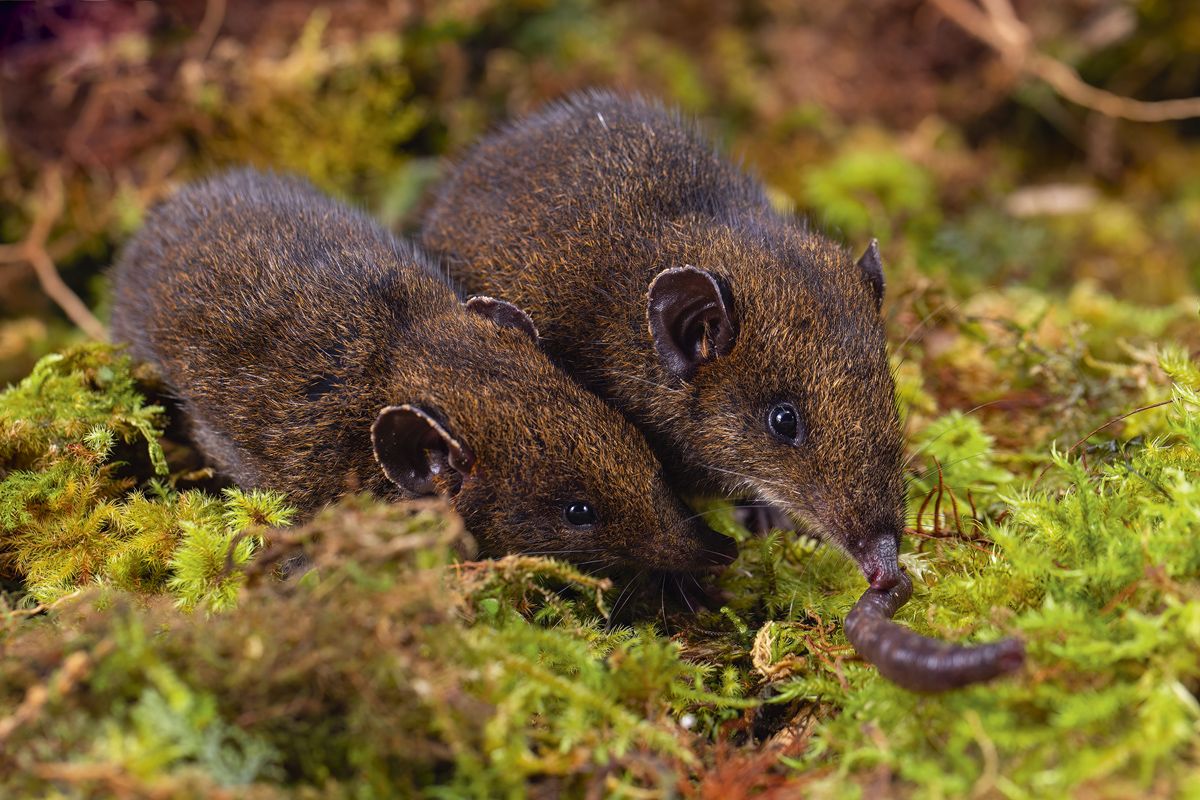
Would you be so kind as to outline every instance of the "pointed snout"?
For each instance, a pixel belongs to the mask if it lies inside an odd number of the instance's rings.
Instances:
[[[889,590],[902,580],[902,572],[898,560],[898,536],[889,532],[881,532],[880,534],[861,540],[849,550],[857,562],[861,571],[874,590]]]

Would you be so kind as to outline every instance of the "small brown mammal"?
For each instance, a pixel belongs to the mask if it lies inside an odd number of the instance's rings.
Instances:
[[[243,170],[186,187],[154,211],[117,260],[113,336],[130,343],[133,356],[156,364],[181,403],[199,447],[217,467],[243,486],[280,489],[307,512],[356,487],[397,498],[440,493],[448,497],[486,553],[539,552],[593,563],[629,563],[663,569],[688,569],[729,560],[731,542],[702,525],[666,487],[657,461],[641,435],[624,419],[553,366],[537,346],[535,327],[522,310],[484,297],[462,303],[412,246],[398,241],[369,219],[326,196],[304,181]]]
[[[880,315],[884,284],[878,249],[873,243],[857,262],[845,249],[771,209],[761,184],[718,154],[696,126],[650,101],[588,92],[563,101],[488,138],[469,154],[441,190],[425,221],[421,243],[440,257],[463,288],[516,302],[536,316],[545,349],[579,379],[626,414],[647,434],[678,488],[740,494],[771,503],[851,555],[875,589],[887,589],[899,581],[898,546],[904,523],[903,442]]]

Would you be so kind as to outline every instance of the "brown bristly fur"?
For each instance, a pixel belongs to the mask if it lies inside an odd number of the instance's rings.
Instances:
[[[846,249],[771,209],[760,183],[717,153],[696,126],[651,102],[596,92],[581,94],[494,134],[466,156],[442,189],[425,222],[421,239],[467,291],[484,293],[522,305],[537,319],[545,347],[565,368],[627,415],[646,433],[680,491],[723,492],[772,502],[855,557],[867,576],[886,584],[897,576],[896,548],[903,528],[902,436],[878,303],[883,283],[874,286]],[[648,287],[661,271],[686,265],[709,271],[730,292],[737,329],[733,348],[682,380],[663,366],[647,322]],[[794,402],[808,426],[808,439],[800,445],[779,443],[764,425],[772,403]]]
[[[189,186],[156,209],[119,258],[115,273],[114,335],[131,345],[132,356],[156,364],[187,415],[198,448],[238,485],[282,490],[307,513],[357,487],[393,498],[406,494],[383,475],[372,451],[371,424],[384,406],[410,404],[431,411],[475,456],[460,485],[439,473],[433,482],[451,501],[486,553],[537,552],[599,564],[621,562],[665,568],[695,567],[723,544],[672,495],[644,438],[623,418],[552,365],[529,334],[469,311],[417,250],[300,180],[242,170]],[[563,504],[579,499],[592,503],[601,520],[591,532],[573,529],[563,521]]]

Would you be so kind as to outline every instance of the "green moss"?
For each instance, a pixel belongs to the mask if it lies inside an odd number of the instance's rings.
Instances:
[[[204,142],[210,158],[222,164],[249,162],[303,174],[321,186],[338,193],[378,198],[385,189],[378,180],[398,172],[408,160],[404,148],[428,121],[424,102],[414,97],[404,38],[392,33],[376,32],[362,41],[346,42],[328,37],[329,12],[318,10],[312,14],[297,40],[286,53],[260,63],[256,71],[235,71],[228,83],[214,83],[203,108],[220,134]],[[337,147],[317,146],[326,142],[338,142]]]
[[[128,359],[109,347],[94,344],[43,358],[28,378],[0,395],[0,564],[10,576],[21,578],[29,598],[45,604],[98,580],[125,590],[147,594],[171,591],[185,607],[224,608],[235,603],[238,575],[226,571],[227,554],[236,539],[231,565],[245,564],[266,528],[286,525],[291,514],[278,494],[229,490],[222,501],[195,491],[175,492],[161,482],[169,468],[158,440],[164,420],[162,408],[144,403]],[[144,459],[144,478],[128,463],[119,459],[119,445],[124,445],[123,455]]]
[[[916,598],[900,615],[920,631],[956,638],[970,633],[984,640],[1011,633],[1027,639],[1030,667],[1022,677],[931,699],[901,691],[859,665],[843,664],[839,681],[809,639],[794,639],[793,652],[818,671],[783,682],[776,700],[783,702],[798,697],[835,705],[841,712],[819,727],[811,751],[791,763],[802,771],[830,761],[848,775],[883,766],[905,781],[919,797],[941,797],[988,791],[1016,797],[1059,795],[1103,783],[1139,792],[1194,783],[1199,768],[1194,748],[1200,708],[1200,503],[1197,383],[1176,384],[1169,435],[1108,464],[1085,469],[1079,461],[1055,455],[1053,468],[1061,478],[1063,489],[1027,488],[1006,497],[1005,521],[987,525],[984,548],[946,540],[916,569],[911,553],[905,560],[918,578]],[[1194,369],[1176,352],[1163,360],[1172,373],[1195,379]],[[844,613],[853,592],[824,600],[828,614]],[[986,486],[990,467],[977,476],[963,476]]]
[[[925,170],[898,152],[881,146],[860,146],[847,149],[826,166],[808,169],[805,180],[807,204],[814,209],[822,223],[853,237],[874,236],[885,238],[909,215],[930,216],[933,187],[931,179]]]
[[[696,763],[688,733],[676,722],[676,711],[698,704],[736,706],[739,702],[704,690],[706,670],[682,658],[678,647],[649,629],[604,631],[595,590],[607,585],[550,560],[515,558],[446,570],[461,529],[443,509],[355,502],[326,513],[298,536],[320,577],[289,585],[261,576],[244,589],[240,606],[214,619],[182,614],[160,605],[147,608],[109,596],[106,611],[89,610],[86,599],[59,612],[67,626],[13,622],[0,642],[7,656],[0,664],[0,696],[13,703],[41,679],[30,663],[61,663],[51,684],[75,663],[76,683],[56,693],[10,736],[0,759],[0,786],[10,793],[38,793],[49,786],[38,765],[68,760],[77,770],[74,787],[103,785],[103,776],[117,776],[140,789],[264,785],[321,788],[337,796],[384,797],[440,786],[439,796],[522,796],[531,780],[573,791],[592,784],[665,789],[676,780],[670,765]],[[539,612],[540,624],[531,624],[521,613],[531,596],[556,599]],[[646,771],[647,760],[663,766]]]
[[[731,730],[771,732],[806,719],[786,755],[752,761],[756,781],[801,781],[814,796],[852,796],[885,773],[908,795],[938,797],[991,792],[1015,797],[1081,793],[1100,783],[1126,792],[1180,792],[1195,784],[1200,654],[1200,370],[1181,348],[1163,348],[1140,393],[1171,398],[1141,439],[1106,449],[1054,454],[1036,470],[1004,448],[978,416],[949,412],[915,429],[912,514],[939,485],[948,492],[940,506],[928,504],[902,555],[917,591],[898,618],[918,631],[956,640],[1026,639],[1031,664],[1020,676],[940,697],[915,696],[883,680],[846,645],[840,623],[864,587],[853,564],[804,536],[749,536],[723,501],[701,506],[711,525],[739,539],[742,553],[721,581],[725,604],[693,615],[669,610],[659,595],[633,601],[632,628],[607,621],[623,587],[542,557],[456,563],[462,524],[439,504],[380,505],[360,497],[328,510],[299,532],[281,531],[289,515],[276,496],[230,490],[222,497],[169,488],[161,448],[162,412],[141,399],[129,362],[108,347],[92,346],[49,358],[0,398],[5,472],[0,488],[6,570],[21,582],[16,605],[60,600],[49,618],[8,611],[0,635],[0,721],[0,786],[7,794],[38,794],[63,781],[82,794],[124,786],[180,796],[204,796],[223,787],[266,797],[321,793],[361,797],[423,792],[455,797],[525,796],[536,787],[571,797],[593,791],[662,794],[718,779]],[[274,566],[301,551],[312,568],[303,578],[279,582]],[[1097,326],[1128,330],[1139,323],[1090,300]],[[255,560],[269,537],[271,559]],[[104,588],[62,599],[97,582]]]

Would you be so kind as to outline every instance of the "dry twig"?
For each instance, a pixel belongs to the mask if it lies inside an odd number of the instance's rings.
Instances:
[[[982,6],[977,6],[968,0],[930,0],[940,12],[961,28],[992,48],[1017,72],[1035,77],[1045,83],[1066,100],[1109,117],[1141,122],[1160,122],[1200,117],[1200,97],[1195,97],[1161,101],[1143,101],[1121,96],[1086,83],[1074,68],[1037,50],[1030,30],[1016,15],[1010,0],[980,0]]]
[[[195,37],[193,41],[193,56],[202,59],[207,57],[222,27],[227,10],[227,0],[208,0],[202,20],[197,28]]]
[[[37,209],[28,233],[24,241],[1,254],[6,261],[24,261],[32,267],[43,290],[61,308],[71,321],[92,338],[101,341],[107,340],[107,331],[86,305],[63,281],[47,248],[51,229],[63,211],[63,182],[61,165],[53,163],[43,169],[38,190]]]
[[[49,603],[40,603],[36,606],[30,608],[7,610],[0,610],[0,615],[12,619],[37,616],[46,613],[78,596],[84,590],[77,589]]]
[[[88,676],[94,664],[112,651],[113,643],[107,640],[94,647],[91,653],[77,651],[66,656],[59,669],[45,682],[29,687],[21,703],[11,715],[0,719],[0,746],[4,743],[18,730],[25,725],[38,719],[49,702],[70,692]]]

